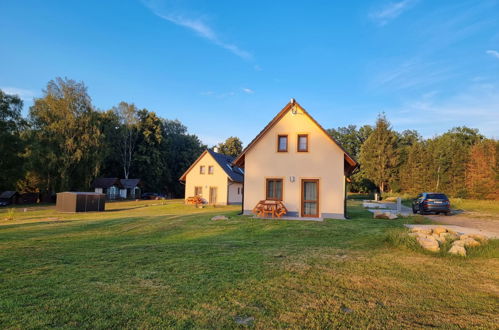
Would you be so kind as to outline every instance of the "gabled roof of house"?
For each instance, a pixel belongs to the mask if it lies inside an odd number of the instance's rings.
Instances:
[[[93,181],[92,186],[94,188],[108,188],[115,185],[119,187],[123,187],[122,182],[121,184],[120,179],[116,178],[97,178]]]
[[[238,167],[233,165],[234,157],[219,153],[217,153],[212,150],[208,149],[208,151],[217,162],[221,166],[232,181],[237,182],[244,182],[244,177],[243,170]]]
[[[244,166],[244,161],[246,152],[250,150],[271,128],[275,126],[284,115],[291,109],[295,106],[297,106],[302,110],[304,114],[316,124],[332,142],[336,144],[344,153],[345,165],[348,165],[348,169],[346,171],[348,175],[352,173],[358,166],[358,162],[351,156],[348,153],[322,126],[297,102],[293,98],[262,130],[248,145],[243,151],[233,162],[234,165],[239,166]]]
[[[18,193],[15,191],[5,191],[0,194],[0,199],[9,199],[16,195]]]
[[[242,183],[244,180],[244,174],[243,170],[239,167],[232,164],[234,160],[234,158],[230,156],[223,154],[215,152],[211,149],[207,149],[202,153],[190,167],[186,170],[179,180],[181,181],[185,181],[187,175],[190,171],[199,161],[199,160],[203,158],[206,153],[209,153],[215,160],[224,171],[227,175],[231,181],[236,182]]]
[[[130,189],[134,188],[139,185],[140,181],[140,179],[120,179],[120,182],[123,187],[128,189],[129,187]]]

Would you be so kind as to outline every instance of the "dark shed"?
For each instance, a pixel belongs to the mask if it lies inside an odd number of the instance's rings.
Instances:
[[[105,199],[106,195],[101,193],[87,192],[62,192],[57,194],[56,209],[61,212],[80,212],[101,211],[105,211]]]
[[[0,194],[0,201],[5,202],[6,202],[9,204],[16,204],[18,199],[19,195],[16,191],[5,191],[1,193]]]

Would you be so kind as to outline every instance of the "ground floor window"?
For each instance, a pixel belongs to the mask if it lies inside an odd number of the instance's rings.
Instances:
[[[282,201],[283,191],[283,180],[281,179],[266,179],[266,199],[269,200],[277,200]]]
[[[202,195],[202,187],[200,186],[196,186],[194,189],[194,194],[195,196]]]

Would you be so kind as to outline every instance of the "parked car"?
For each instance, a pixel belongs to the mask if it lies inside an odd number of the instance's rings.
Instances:
[[[11,204],[7,201],[0,201],[0,207],[5,206],[7,206]]]
[[[439,193],[425,192],[426,193],[419,194],[416,199],[413,200],[412,205],[412,209],[413,213],[427,214],[433,212],[436,214],[444,213],[446,215],[450,215],[451,210],[450,207],[450,202],[447,196],[443,193]]]
[[[154,193],[146,193],[148,192],[141,194],[141,198],[147,200],[159,200],[166,199],[166,196],[162,194]]]

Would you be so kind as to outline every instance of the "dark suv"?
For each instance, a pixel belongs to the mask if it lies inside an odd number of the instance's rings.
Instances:
[[[440,193],[436,193],[424,192],[426,193],[419,194],[416,199],[414,199],[412,203],[412,207],[413,213],[419,213],[423,215],[427,213],[434,212],[437,214],[443,213],[446,215],[450,215],[450,204],[449,200],[445,194]]]

